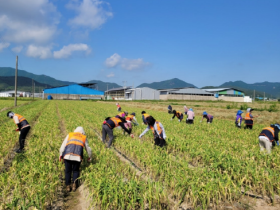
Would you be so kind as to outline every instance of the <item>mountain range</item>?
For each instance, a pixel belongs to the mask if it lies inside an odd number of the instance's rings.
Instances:
[[[238,89],[244,92],[246,95],[253,96],[254,91],[255,89],[255,96],[263,97],[265,91],[265,96],[268,97],[280,98],[280,82],[266,82],[250,84],[246,83],[242,81],[230,81],[222,84],[218,86],[206,86],[202,88],[216,88],[229,87]],[[58,80],[52,77],[44,75],[38,75],[22,70],[18,70],[18,74],[19,78],[18,81],[19,87],[23,87],[30,88],[32,83],[31,84],[31,79],[35,80],[36,87],[42,87],[40,88],[61,86],[65,85],[75,84],[75,82],[64,81]],[[138,87],[149,87],[155,89],[166,89],[170,88],[191,87],[196,87],[195,85],[186,82],[177,78],[173,78],[173,79],[162,81],[161,82],[145,83],[140,84]],[[13,89],[15,70],[14,68],[6,67],[0,67],[0,91]],[[113,88],[122,87],[115,83],[104,82],[99,80],[91,80],[87,83],[96,83],[96,89],[103,91]]]

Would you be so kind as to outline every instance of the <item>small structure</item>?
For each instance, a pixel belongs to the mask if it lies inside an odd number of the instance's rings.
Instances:
[[[15,91],[13,90],[9,90],[11,91],[6,91],[0,92],[0,97],[15,97]],[[17,93],[17,97],[30,97],[31,95],[31,93],[30,92],[20,91],[18,89]]]
[[[187,87],[183,88],[165,89],[160,89],[160,99],[163,100],[210,100],[212,101],[219,100],[237,102],[251,102],[250,97],[245,99],[244,93],[242,91],[232,88],[209,89],[200,89],[192,87]]]
[[[126,87],[122,87],[120,88],[116,88],[105,91],[105,94],[107,99],[122,100],[159,100],[159,91],[151,88],[145,87],[136,88]]]
[[[75,100],[88,99],[104,99],[104,91],[99,91],[88,87],[94,87],[94,83],[83,83],[81,84],[75,84],[57,87],[44,89],[43,94],[43,98],[46,99],[50,95],[51,95],[53,99]]]

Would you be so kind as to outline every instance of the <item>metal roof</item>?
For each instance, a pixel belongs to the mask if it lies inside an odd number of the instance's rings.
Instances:
[[[217,92],[226,90],[230,90],[230,89],[242,92],[244,92],[235,88],[215,88],[213,89],[202,89],[209,92]]]
[[[175,88],[163,89],[156,89],[160,91],[165,90],[174,90],[183,89],[194,88],[196,87],[183,87],[179,88]]]
[[[165,91],[172,93],[181,94],[179,93],[184,94],[200,94],[207,95],[211,95],[213,94],[202,89],[194,88],[183,88],[179,89],[175,88],[173,89],[162,89],[158,91],[162,92],[166,92]]]
[[[124,87],[126,88],[122,87],[110,89],[107,91],[104,92],[118,91],[124,90],[122,91],[129,89],[131,89],[131,86],[127,86],[129,87]]]
[[[71,85],[60,87],[45,89],[44,88],[44,93],[47,94],[70,94],[87,95],[104,95],[104,92],[93,89],[76,84],[73,84]]]

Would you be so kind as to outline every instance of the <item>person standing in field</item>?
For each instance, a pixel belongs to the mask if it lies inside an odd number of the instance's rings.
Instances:
[[[145,125],[147,125],[147,119],[146,121],[147,117],[151,116],[144,111],[142,111],[141,115],[142,113],[142,120]]]
[[[170,104],[168,107],[168,113],[171,114],[172,114],[172,106]]]
[[[11,118],[17,126],[17,127],[16,131],[20,132],[19,139],[19,145],[20,145],[19,149],[16,150],[16,153],[21,153],[23,151],[26,137],[31,127],[30,126],[26,119],[22,116],[18,114],[14,113],[11,111],[10,110],[7,114],[7,117]]]
[[[244,111],[238,110],[237,115],[236,113],[236,118],[235,123],[236,127],[241,128],[242,120],[242,116],[241,116],[243,112]]]
[[[87,161],[91,163],[92,152],[91,148],[89,146],[87,138],[84,130],[83,127],[77,127],[74,131],[74,132],[69,133],[64,140],[60,148],[60,156],[59,161],[63,160],[65,164],[65,177],[66,189],[69,193],[71,190],[71,177],[73,173],[73,178],[72,191],[75,191],[77,187],[77,179],[79,178],[80,172],[80,166],[83,159],[83,149],[85,148],[86,151],[89,157],[88,157]]]
[[[214,117],[206,112],[205,110],[202,115],[202,118],[200,122],[202,122],[205,117],[207,119],[207,123],[212,123],[213,121],[213,119]]]
[[[120,112],[121,111],[121,107],[118,102],[117,104],[116,102],[117,110],[118,111]]]
[[[271,127],[267,127],[263,128],[263,129],[259,135],[259,142],[260,150],[261,152],[265,150],[266,148],[267,153],[270,154],[271,152],[272,147],[275,146],[275,141],[279,146],[279,135],[280,125],[278,124],[273,124],[269,126]]]
[[[113,118],[107,117],[103,123],[102,128],[102,140],[104,144],[106,144],[106,140],[107,134],[109,137],[109,142],[107,146],[105,147],[110,148],[114,138],[113,134],[113,130],[114,128],[119,126],[126,132],[132,137],[130,138],[134,138],[134,136],[135,135],[131,134],[131,129],[127,129],[124,124],[126,122],[123,118],[117,117],[111,117]]]
[[[193,124],[194,122],[195,115],[192,108],[190,108],[187,112],[187,116],[186,123],[189,124]]]
[[[154,137],[154,144],[157,146],[164,147],[162,146],[166,145],[166,140],[165,142],[166,136],[165,131],[163,126],[160,122],[156,120],[151,116],[150,115],[147,119],[147,123],[148,125],[147,127],[142,133],[139,137],[140,139],[151,129],[153,131]]]
[[[179,122],[181,122],[183,119],[183,113],[179,112],[180,111],[173,110],[173,114],[174,114],[172,118],[171,119],[171,120],[175,118],[175,115],[177,117]]]
[[[245,125],[244,129],[252,129],[253,127],[253,118],[259,117],[257,116],[253,117],[252,115],[252,111],[255,109],[249,108],[248,107],[247,112],[245,116]]]

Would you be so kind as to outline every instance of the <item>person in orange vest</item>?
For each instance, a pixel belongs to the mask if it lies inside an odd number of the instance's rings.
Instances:
[[[163,125],[158,121],[151,116],[150,116],[148,117],[147,118],[147,124],[148,124],[147,128],[143,131],[139,137],[140,139],[151,129],[153,131],[154,137],[154,144],[157,146],[164,147],[162,146],[166,145],[166,140],[165,142],[166,136],[165,131]]]
[[[128,114],[128,112],[124,111],[125,112],[121,112],[117,115],[114,117],[125,119],[125,118]]]
[[[132,124],[130,123],[132,123],[137,126],[138,124],[137,120],[135,116],[136,115],[134,112],[132,113],[126,117],[126,123],[124,124],[127,129],[132,129]]]
[[[126,132],[132,137],[130,138],[134,138],[134,136],[135,135],[131,134],[131,129],[127,129],[124,124],[125,123],[126,123],[125,119],[124,119],[120,117],[113,117],[111,118],[109,117],[105,119],[102,126],[102,140],[104,144],[106,144],[106,140],[107,134],[109,137],[109,142],[107,146],[105,147],[110,148],[114,138],[113,134],[113,130],[115,127],[119,127],[119,126]]]
[[[14,113],[11,111],[10,110],[7,114],[7,118],[8,117],[14,120],[14,122],[17,126],[16,132],[17,131],[21,132],[20,133],[19,138],[19,145],[20,145],[19,149],[16,150],[17,153],[21,153],[23,151],[26,137],[31,127],[30,126],[26,119],[22,116],[18,114]]]
[[[252,129],[253,127],[253,118],[259,117],[257,116],[253,117],[252,115],[252,111],[255,109],[249,108],[248,107],[247,112],[245,116],[245,127],[243,128],[248,129]]]
[[[183,113],[179,112],[180,111],[173,110],[173,114],[174,114],[172,118],[171,119],[171,120],[175,118],[175,115],[177,117],[179,122],[181,122],[183,119]]]
[[[117,104],[116,102],[117,110],[118,111],[120,112],[121,111],[121,107],[118,102]]]
[[[141,115],[142,113],[142,120],[145,125],[147,125],[147,117],[151,116],[144,111],[142,111]]]
[[[269,155],[271,152],[272,147],[275,146],[275,141],[279,147],[279,135],[280,125],[278,124],[273,124],[269,126],[271,127],[267,127],[263,128],[263,129],[259,135],[259,141],[260,151],[264,151],[265,148],[267,152]]]
[[[89,146],[87,138],[84,130],[83,127],[77,127],[74,131],[74,132],[69,133],[64,140],[60,148],[60,156],[59,161],[63,160],[65,164],[65,177],[66,189],[69,193],[71,190],[71,176],[73,173],[73,178],[72,191],[75,191],[77,187],[77,179],[79,178],[80,172],[80,166],[83,159],[83,149],[85,148],[86,151],[88,155],[88,160],[86,161],[91,162],[92,155],[92,151],[90,147]]]

